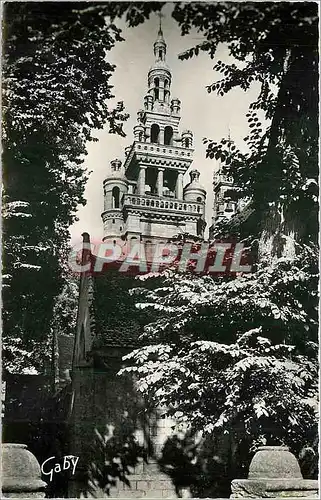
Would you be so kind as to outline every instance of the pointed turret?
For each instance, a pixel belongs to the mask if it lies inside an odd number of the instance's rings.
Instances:
[[[189,172],[190,178],[190,183],[184,187],[184,200],[189,201],[195,201],[205,203],[206,197],[206,192],[205,188],[201,185],[199,181],[200,173],[198,170],[194,169]]]
[[[156,59],[156,61],[165,61],[166,51],[167,46],[165,41],[164,38],[162,29],[160,23],[160,25],[157,38],[154,44],[154,52]]]
[[[166,52],[167,46],[163,34],[162,28],[160,23],[158,34],[154,46],[155,61],[148,74],[148,95],[152,96],[155,103],[162,103],[162,107],[169,107],[170,101],[171,71],[166,62]]]

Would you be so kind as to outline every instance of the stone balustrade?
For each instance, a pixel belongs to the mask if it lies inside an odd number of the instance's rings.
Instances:
[[[102,214],[102,216],[104,219],[107,218],[111,219],[116,218],[114,219],[122,217],[122,210],[120,209],[114,209],[112,210],[105,210]]]
[[[168,145],[164,145],[153,143],[137,142],[137,140],[134,144],[135,152],[146,152],[154,154],[159,154],[160,156],[164,155],[170,155],[180,157],[184,156],[187,158],[192,158],[193,149],[183,147]]]
[[[189,213],[190,214],[201,214],[204,210],[204,204],[197,202],[186,202],[168,199],[165,197],[158,197],[150,195],[144,195],[128,194],[124,195],[123,202],[124,207],[128,206],[132,207],[136,207],[140,209],[144,208],[155,209],[164,212],[168,211]]]
[[[219,172],[217,172],[213,175],[213,179],[214,185],[221,183],[233,184],[233,178],[232,176],[228,176]]]

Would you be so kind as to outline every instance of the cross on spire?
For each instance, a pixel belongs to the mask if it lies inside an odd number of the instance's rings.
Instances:
[[[228,150],[230,156],[231,153],[231,133],[230,126],[228,126]]]
[[[165,15],[161,13],[161,12],[160,10],[157,14],[159,18],[159,34],[162,34],[162,24],[161,20],[164,16]]]

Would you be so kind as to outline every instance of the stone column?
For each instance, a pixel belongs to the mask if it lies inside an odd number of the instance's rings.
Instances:
[[[159,83],[159,100],[160,102],[164,101],[164,81],[161,80]]]
[[[160,128],[159,137],[159,143],[160,145],[164,145],[164,128]]]
[[[174,148],[176,146],[181,146],[181,143],[179,141],[179,134],[178,130],[173,130],[173,144]]]
[[[183,197],[183,173],[181,172],[179,172],[177,177],[176,186],[176,198],[181,199],[182,201]]]
[[[164,168],[160,168],[158,169],[157,184],[157,192],[158,196],[162,196],[163,194],[163,176]]]
[[[145,132],[146,138],[145,142],[150,143],[151,141],[151,127],[150,125],[145,127]]]
[[[139,171],[138,184],[138,194],[143,195],[145,194],[145,182],[146,172],[146,168],[145,166],[141,166]]]

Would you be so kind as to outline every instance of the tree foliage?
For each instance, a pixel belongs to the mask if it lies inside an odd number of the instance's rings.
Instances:
[[[60,294],[56,297],[53,312],[53,318],[51,326],[59,335],[62,334],[71,336],[75,336],[78,304],[79,286],[79,282],[78,277],[68,273],[64,278],[64,284]]]
[[[113,96],[110,78],[115,68],[105,56],[116,43],[122,40],[119,29],[113,24],[113,18],[126,10],[128,3],[122,6],[67,2],[58,5],[54,2],[40,4],[12,2],[6,4],[4,12],[3,67],[3,120],[4,212],[4,361],[13,370],[15,361],[20,365],[26,357],[21,353],[27,351],[32,364],[40,370],[48,353],[46,342],[50,328],[54,297],[59,294],[61,286],[61,264],[68,242],[68,228],[74,222],[77,206],[85,203],[83,195],[88,175],[83,165],[87,141],[94,140],[93,131],[109,123],[110,132],[123,135],[122,122],[128,118],[120,101],[113,110],[106,103]],[[32,356],[37,344],[43,356]],[[12,348],[15,342],[23,349],[20,353]]]
[[[317,432],[317,353],[318,305],[317,284],[318,271],[316,240],[317,230],[318,124],[318,9],[315,3],[220,2],[216,3],[176,3],[172,13],[185,35],[195,28],[204,36],[204,41],[182,54],[180,59],[189,59],[204,50],[213,59],[220,43],[226,44],[233,59],[231,65],[217,60],[213,69],[222,76],[218,81],[207,86],[209,93],[215,92],[223,98],[231,89],[238,87],[246,91],[254,83],[259,84],[260,90],[247,115],[249,131],[242,148],[238,148],[231,138],[223,138],[219,143],[206,139],[208,157],[222,161],[223,173],[234,178],[233,188],[228,195],[236,200],[248,199],[255,214],[255,222],[245,234],[242,224],[224,220],[216,229],[217,234],[229,235],[236,228],[239,236],[259,243],[258,260],[252,274],[218,278],[165,272],[163,285],[151,291],[138,290],[137,308],[150,308],[159,315],[144,329],[145,347],[134,351],[126,358],[130,364],[123,370],[134,373],[140,389],[153,404],[160,405],[179,421],[188,422],[193,429],[206,433],[229,432],[236,434],[238,444],[245,438],[251,447],[264,443],[286,443],[295,452],[314,443]]]
[[[314,256],[306,252],[304,267],[301,260],[295,263],[286,259],[280,260],[271,266],[259,265],[258,272],[232,279],[180,274],[168,270],[162,286],[154,290],[136,289],[137,307],[154,309],[157,319],[146,327],[143,335],[147,345],[130,353],[126,358],[133,364],[124,370],[133,372],[139,381],[139,389],[146,394],[152,402],[167,408],[170,414],[179,420],[188,421],[193,429],[208,432],[215,430],[242,429],[253,441],[264,436],[273,437],[293,447],[309,432],[313,435],[317,392],[317,312],[311,308],[316,296],[317,271],[313,266]]]
[[[219,142],[204,138],[208,157],[221,161],[225,173],[234,178],[233,192],[229,193],[235,200],[250,197],[255,210],[261,212],[261,224],[257,226],[258,233],[267,228],[267,219],[275,218],[279,233],[296,233],[296,238],[317,240],[318,207],[317,201],[318,163],[318,10],[316,2],[281,2],[273,4],[269,2],[177,2],[173,8],[172,15],[185,35],[196,29],[205,39],[180,55],[180,59],[185,60],[197,56],[202,50],[214,60],[218,47],[222,44],[228,48],[232,63],[215,60],[213,70],[220,75],[218,80],[205,86],[209,93],[215,92],[222,97],[236,87],[246,91],[256,84],[259,88],[258,96],[251,104],[247,115],[249,129],[242,148],[238,148],[232,139],[224,138]],[[142,20],[132,17],[131,22],[135,24]]]
[[[83,195],[89,172],[83,167],[87,141],[95,140],[94,131],[108,125],[109,132],[124,136],[123,123],[128,117],[122,101],[111,107],[107,101],[114,97],[110,79],[116,67],[108,61],[108,53],[116,43],[122,41],[121,31],[114,22],[123,15],[138,22],[149,16],[149,12],[157,7],[152,1],[146,9],[146,3],[52,2],[39,3],[25,2],[10,2],[5,4],[3,22],[3,125],[4,221],[3,230],[4,252],[4,324],[4,365],[11,370],[29,368],[44,369],[44,360],[49,358],[47,343],[55,300],[60,293],[65,279],[63,268],[69,239],[69,227],[75,220],[78,205],[87,203]],[[21,352],[12,346],[18,344]],[[39,356],[31,354],[39,351]]]
[[[183,33],[188,33],[193,26],[203,33],[205,41],[181,55],[182,60],[194,56],[201,50],[206,51],[213,58],[220,43],[226,44],[234,61],[229,64],[217,60],[213,69],[222,76],[219,80],[207,86],[208,91],[223,96],[236,87],[247,90],[255,83],[260,87],[257,99],[252,103],[247,114],[249,130],[241,150],[228,138],[218,143],[211,140],[204,141],[207,145],[207,156],[221,161],[224,173],[235,178],[232,195],[235,200],[249,196],[255,209],[261,211],[262,217],[260,231],[266,227],[266,217],[278,217],[279,231],[289,234],[294,231],[296,240],[317,239],[318,191],[318,9],[314,2],[295,3],[283,2],[277,4],[247,2],[242,4],[223,2],[218,4],[192,4],[177,6],[173,14],[181,26]],[[269,124],[267,128],[261,123],[265,121]]]

